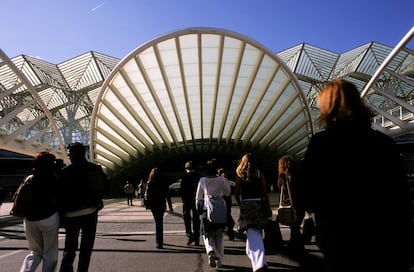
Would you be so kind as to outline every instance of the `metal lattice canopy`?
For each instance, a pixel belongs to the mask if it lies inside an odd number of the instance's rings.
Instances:
[[[374,42],[369,43],[340,54],[308,44],[303,43],[275,54],[256,42],[237,33],[219,29],[190,28],[159,37],[137,48],[122,60],[92,51],[58,64],[23,55],[10,59],[0,49],[0,149],[33,156],[38,151],[48,150],[67,161],[65,145],[76,140],[90,146],[91,158],[102,165],[108,174],[121,176],[137,172],[137,167],[148,161],[152,163],[162,160],[173,162],[182,155],[221,154],[239,158],[246,150],[257,151],[274,168],[278,156],[288,153],[300,159],[305,151],[309,136],[319,128],[312,125],[319,111],[315,102],[318,92],[333,78],[342,77],[356,84],[365,100],[377,115],[374,119],[374,128],[394,137],[413,133],[414,55],[413,43],[414,27],[410,30],[395,48]]]
[[[31,155],[39,151],[50,151],[67,162],[67,158],[65,150],[65,144],[74,141],[79,141],[85,143],[89,143],[89,123],[93,108],[102,83],[119,60],[94,52],[89,52],[59,65],[55,65],[39,59],[23,55],[10,59],[0,49],[0,59],[4,62],[0,62],[0,112],[1,116],[0,123],[0,148],[19,153]]]

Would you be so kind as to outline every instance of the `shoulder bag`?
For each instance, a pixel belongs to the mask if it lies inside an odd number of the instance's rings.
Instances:
[[[296,211],[293,206],[293,203],[291,195],[290,185],[287,179],[285,179],[281,187],[280,194],[279,206],[277,210],[276,220],[280,223],[287,226],[291,226],[295,224],[297,219],[296,212]]]
[[[205,204],[207,212],[207,220],[212,224],[217,225],[226,224],[227,220],[227,213],[226,204],[224,199],[222,195],[219,195],[219,193],[222,189],[222,187],[217,188],[217,189],[212,195],[208,194],[207,189],[207,185],[205,180],[202,181],[204,181],[203,188],[204,190]]]

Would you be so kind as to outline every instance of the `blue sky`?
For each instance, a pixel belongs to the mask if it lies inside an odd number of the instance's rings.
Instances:
[[[414,0],[349,0],[345,1],[329,0],[154,0],[1,0],[0,33],[0,47],[10,58],[22,54],[33,56],[57,64],[90,51],[95,51],[118,58],[122,58],[135,49],[146,42],[164,34],[177,30],[190,27],[215,27],[237,32],[255,40],[274,52],[278,52],[304,42],[338,53],[344,52],[373,41],[390,46],[395,46],[414,25]]]

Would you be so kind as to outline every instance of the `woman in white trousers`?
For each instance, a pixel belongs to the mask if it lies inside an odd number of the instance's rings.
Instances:
[[[42,261],[42,272],[54,272],[58,261],[58,235],[60,223],[57,206],[57,183],[56,174],[55,163],[55,156],[48,152],[39,152],[34,156],[32,174],[25,178],[30,180],[31,196],[31,201],[24,216],[24,226],[29,252],[23,261],[20,272],[34,272]]]
[[[242,158],[236,170],[236,177],[235,198],[237,203],[240,207],[240,216],[238,222],[239,232],[247,232],[246,249],[246,255],[249,257],[253,272],[260,272],[268,270],[265,254],[265,250],[262,233],[264,228],[268,222],[268,218],[272,216],[272,212],[267,191],[266,182],[265,178],[262,172],[258,167],[251,153],[247,153]]]
[[[58,256],[58,242],[59,220],[58,212],[45,219],[34,221],[30,221],[24,218],[24,226],[29,249],[30,253],[25,257],[20,272],[35,271],[39,265],[43,260],[43,265],[42,272],[50,271],[54,271],[57,264]]]
[[[200,232],[203,236],[204,242],[209,264],[212,267],[221,268],[224,255],[224,234],[226,223],[215,225],[217,224],[212,224],[207,221],[204,216],[201,216],[201,221]],[[206,176],[201,178],[198,184],[196,195],[196,203],[204,202],[209,196],[227,196],[231,194],[231,190],[227,180],[224,176],[217,176],[218,165],[215,159],[207,161]],[[225,205],[223,213],[227,216]]]

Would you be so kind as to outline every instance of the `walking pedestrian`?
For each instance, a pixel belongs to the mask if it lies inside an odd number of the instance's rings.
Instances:
[[[356,86],[348,80],[336,79],[327,84],[317,97],[320,112],[318,121],[322,130],[312,136],[301,165],[301,183],[306,210],[315,214],[318,244],[325,258],[327,265],[327,271],[390,271],[397,272],[408,271],[409,261],[413,242],[412,238],[413,228],[410,210],[410,192],[406,177],[405,167],[397,147],[393,139],[371,127],[373,114],[364,103]]]
[[[226,196],[224,196],[224,198],[226,202],[227,216],[227,220],[226,233],[230,241],[234,241],[235,237],[234,228],[235,222],[232,216],[231,209],[232,211],[232,198],[231,189],[230,191],[230,195]],[[227,176],[225,171],[224,168],[220,167],[218,170],[218,176],[223,176],[227,181]]]
[[[283,190],[283,194],[289,197],[286,186],[289,186],[291,193],[291,199],[288,200],[291,202],[296,214],[296,219],[293,225],[290,226],[290,235],[289,240],[287,244],[287,250],[290,256],[302,262],[305,252],[304,241],[302,237],[301,229],[301,225],[305,215],[305,211],[302,203],[303,201],[298,190],[300,190],[300,186],[298,189],[298,171],[296,162],[292,155],[284,155],[279,158],[278,163],[278,180],[277,184],[280,190],[284,189]]]
[[[196,202],[203,201],[206,208],[207,206],[207,200],[211,197],[222,196],[226,196],[230,195],[230,187],[226,179],[222,176],[217,176],[218,165],[215,159],[207,161],[206,172],[206,176],[201,178],[198,184],[196,195]],[[224,232],[226,224],[218,224],[216,225],[204,219],[201,223],[201,228],[203,231],[204,244],[208,258],[209,266],[221,268],[224,256]]]
[[[185,173],[181,180],[181,197],[183,205],[183,217],[187,239],[187,245],[192,245],[193,241],[196,246],[200,246],[200,220],[195,201],[197,186],[200,178],[200,174],[194,170],[193,166],[192,161],[185,162]]]
[[[238,227],[240,232],[247,232],[246,253],[250,260],[253,271],[256,272],[267,271],[267,264],[263,239],[263,230],[268,222],[268,218],[272,216],[272,211],[270,205],[265,176],[257,164],[252,153],[246,153],[241,159],[236,169],[236,177],[235,198],[237,203],[240,207],[240,216],[238,222],[239,226]]]
[[[146,181],[145,179],[141,179],[138,186],[138,197],[140,200],[140,206],[143,207],[145,206],[144,200],[145,196],[146,188]]]
[[[57,199],[57,181],[54,170],[55,156],[48,152],[39,152],[34,156],[32,174],[26,178],[31,178],[32,201],[29,209],[24,218],[24,228],[28,245],[29,253],[25,258],[22,264],[20,271],[35,271],[42,261],[42,272],[54,272],[56,267],[58,258],[58,244],[59,218],[56,199]]]
[[[167,182],[163,180],[161,176],[157,167],[151,169],[148,177],[147,186],[145,197],[146,208],[151,210],[153,216],[155,227],[155,245],[157,249],[162,249],[164,244],[163,225],[164,214],[166,210],[166,201],[168,193],[168,186]]]
[[[98,218],[98,211],[103,208],[103,196],[107,179],[101,167],[91,162],[88,162],[85,156],[85,148],[80,142],[75,142],[68,145],[68,153],[71,163],[60,171],[59,178],[59,193],[58,202],[61,215],[62,225],[65,230],[65,241],[62,260],[60,268],[60,272],[73,272],[73,265],[78,247],[80,237],[79,257],[78,262],[77,272],[87,272],[88,270],[94,245]]]
[[[129,206],[133,206],[133,199],[135,190],[133,184],[130,183],[129,180],[127,180],[124,186],[124,193],[126,194],[127,200],[127,205]]]

